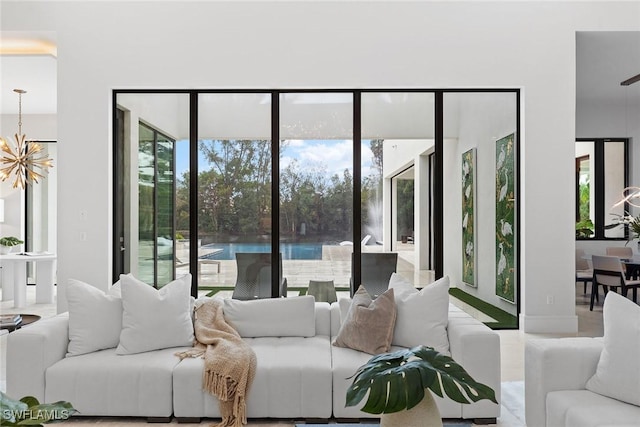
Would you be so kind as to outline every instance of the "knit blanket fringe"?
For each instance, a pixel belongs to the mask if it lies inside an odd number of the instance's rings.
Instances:
[[[203,373],[203,389],[217,398],[219,402],[222,421],[211,426],[218,427],[240,427],[247,424],[246,403],[246,396],[254,377],[257,363],[255,353],[241,338],[235,329],[225,321],[223,314],[222,303],[218,300],[214,299],[203,302],[196,307],[196,316],[194,327],[196,340],[194,344],[194,348],[176,353],[181,359],[203,357],[205,361]]]

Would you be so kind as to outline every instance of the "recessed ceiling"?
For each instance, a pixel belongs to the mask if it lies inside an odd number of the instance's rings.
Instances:
[[[18,95],[12,91],[17,88],[28,91],[22,98],[23,114],[57,114],[57,61],[55,56],[55,36],[49,33],[0,32],[0,71],[0,105],[2,114],[18,114]]]

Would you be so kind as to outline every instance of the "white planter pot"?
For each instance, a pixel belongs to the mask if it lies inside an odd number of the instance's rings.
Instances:
[[[382,414],[381,419],[381,427],[442,427],[443,423],[437,406],[430,391],[426,388],[424,399],[412,409],[388,414]]]
[[[5,255],[9,254],[12,250],[13,248],[12,246],[8,246],[0,245],[0,253],[1,255]]]

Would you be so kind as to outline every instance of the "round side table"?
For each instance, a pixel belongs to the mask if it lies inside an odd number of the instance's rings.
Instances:
[[[1,329],[7,330],[9,332],[16,330],[35,322],[41,319],[41,316],[32,314],[20,314],[21,318],[22,316],[22,321],[16,325],[6,326],[1,327]]]

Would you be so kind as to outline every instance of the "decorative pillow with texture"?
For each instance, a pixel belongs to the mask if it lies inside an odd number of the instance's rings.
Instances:
[[[194,341],[194,333],[191,314],[191,275],[187,274],[158,289],[138,280],[131,275],[120,275],[123,311],[122,328],[120,335],[120,341],[115,353],[122,355],[139,353],[159,349],[183,346],[192,346]]]
[[[614,292],[608,292],[603,307],[604,337],[604,346],[598,363],[596,372],[589,380],[586,385],[586,389],[595,393],[640,406],[640,371],[639,367],[640,355],[640,307],[628,299]]]
[[[114,348],[118,345],[122,324],[123,307],[119,294],[115,292],[113,287],[106,293],[95,287],[79,280],[69,279],[66,288],[66,293],[69,315],[69,343],[66,357],[75,356],[110,348]]]
[[[387,352],[390,348],[396,319],[396,306],[393,289],[389,289],[373,300],[364,287],[360,286],[353,298],[348,312],[342,322],[340,329],[333,343],[334,346],[350,348],[374,355]]]
[[[225,320],[234,327],[242,337],[282,337],[286,336],[311,337],[316,335],[315,322],[315,301],[313,295],[288,298],[270,298],[245,301],[225,298],[223,307]]]
[[[447,332],[449,301],[449,277],[445,276],[419,290],[397,273],[393,273],[390,279],[389,288],[394,289],[397,308],[397,316],[392,344],[398,346],[410,348],[419,345],[429,346],[442,353],[449,355],[449,344]]]

